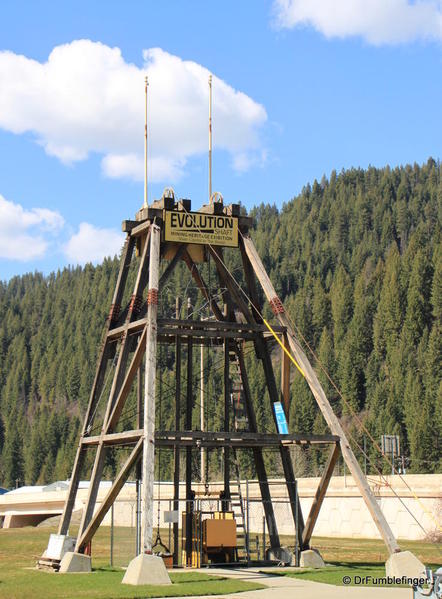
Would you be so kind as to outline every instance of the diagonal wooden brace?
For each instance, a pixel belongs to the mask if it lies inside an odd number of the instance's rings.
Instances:
[[[372,492],[353,452],[343,429],[329,402],[314,370],[295,335],[292,325],[284,310],[276,314],[279,323],[287,328],[288,340],[292,354],[305,373],[305,378],[328,425],[332,433],[340,437],[341,452],[370,513],[391,555],[398,552],[400,548],[386,519]],[[250,237],[244,236],[244,245],[247,256],[269,302],[273,302],[277,296],[276,292],[252,241]]]
[[[305,526],[302,537],[302,548],[308,548],[310,541],[323,501],[325,497],[330,480],[340,452],[340,448],[338,443],[336,443],[329,456],[326,464],[311,507]]]
[[[76,551],[82,552],[94,535],[112,504],[115,500],[129,476],[131,470],[141,455],[143,446],[143,438],[141,437],[132,451],[129,457],[123,466],[109,491],[97,511],[92,518],[87,527],[79,539],[77,540]]]

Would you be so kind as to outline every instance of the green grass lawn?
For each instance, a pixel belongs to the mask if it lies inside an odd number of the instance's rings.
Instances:
[[[313,537],[312,546],[319,550],[325,562],[332,565],[324,569],[320,570],[307,569],[299,571],[278,570],[277,573],[291,577],[342,586],[344,576],[349,576],[351,580],[351,585],[355,585],[355,576],[378,578],[385,577],[385,562],[388,558],[388,553],[382,541],[367,539],[337,539]],[[408,550],[412,552],[427,566],[435,570],[442,565],[442,547],[435,543],[420,541],[399,541],[402,550]],[[368,587],[374,584],[372,580],[365,583]]]
[[[383,565],[387,560],[389,556],[385,545],[382,540],[362,539],[343,539],[333,538],[313,537],[311,543],[312,547],[318,549],[326,562],[351,563],[362,563]],[[425,541],[408,541],[398,540],[401,550],[409,550],[426,565],[432,564],[442,566],[442,546],[437,543],[433,543]]]
[[[103,528],[98,531],[93,543],[93,574],[55,574],[33,569],[36,561],[46,547],[50,533],[56,531],[48,528],[34,528],[29,527],[21,529],[0,530],[0,598],[15,599],[41,599],[114,598],[161,597],[201,595],[223,595],[231,593],[264,588],[261,584],[213,576],[197,572],[174,572],[170,574],[173,586],[152,586],[134,587],[121,584],[124,573],[121,568],[109,568],[109,529]]]
[[[299,579],[304,579],[322,583],[340,586],[380,586],[376,579],[383,578],[386,576],[384,567],[377,564],[337,563],[331,565],[324,569],[320,570],[315,570],[309,569],[298,571],[277,570],[275,573]],[[350,580],[350,584],[344,584],[343,580],[346,576]],[[430,564],[433,570],[437,568],[434,565]],[[393,586],[409,586],[407,585],[390,585]],[[360,577],[357,582],[354,577]]]
[[[48,573],[32,569],[46,547],[51,532],[56,532],[55,528],[29,528],[0,530],[0,599],[61,599],[86,597],[91,598],[121,598],[205,595],[225,595],[230,593],[263,588],[261,584],[213,576],[197,572],[171,572],[172,586],[163,587],[132,587],[120,584],[124,573],[119,567],[109,568],[110,530],[106,527],[100,528],[93,540],[93,573],[64,575]],[[389,556],[382,541],[363,539],[336,539],[313,537],[312,546],[318,549],[326,562],[334,565],[323,570],[308,570],[300,571],[278,570],[282,574],[341,586],[343,576],[350,576],[354,582],[354,575],[380,577],[385,575],[384,563]],[[410,550],[425,564],[434,569],[442,564],[440,545],[427,542],[408,541],[400,543],[401,548]],[[118,554],[120,548],[123,554],[133,551],[133,539],[130,531],[116,530],[114,551]],[[281,538],[282,544],[287,539]]]

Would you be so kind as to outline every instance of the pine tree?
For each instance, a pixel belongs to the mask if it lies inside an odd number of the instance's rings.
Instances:
[[[333,324],[333,331],[335,351],[340,351],[348,324],[352,315],[352,287],[350,277],[341,265],[337,271],[330,291],[331,303],[331,309]]]
[[[417,471],[437,471],[442,432],[441,341],[442,333],[442,251],[440,221],[442,195],[440,163],[430,158],[426,164],[394,168],[349,169],[304,187],[300,194],[281,207],[262,205],[250,211],[256,222],[250,233],[291,319],[352,405],[377,439],[384,433],[400,433],[402,446]],[[37,273],[12,278],[8,283],[0,282],[0,463],[3,474],[6,466],[8,483],[14,485],[16,476],[29,482],[70,476],[80,427],[90,395],[103,329],[118,272],[118,260],[105,260],[101,265],[67,268],[47,276]],[[291,430],[325,432],[327,427],[305,382],[296,375],[292,383]],[[275,430],[261,364],[249,356],[247,363],[254,404],[261,430]],[[184,264],[178,265],[161,297],[162,307],[173,307],[176,295],[190,294],[197,309],[202,305]],[[222,371],[215,371],[216,349],[211,359],[207,383],[211,393],[209,427],[221,431],[223,420],[223,398]],[[330,400],[347,425],[352,425],[352,416],[317,363],[316,370]],[[225,257],[230,270],[241,280],[241,259],[237,250],[226,250]],[[173,360],[165,359],[162,368],[164,383],[174,387]],[[165,426],[173,426],[173,392],[171,398],[164,394]],[[204,277],[216,294],[219,290],[215,275],[209,276],[209,262],[201,265]],[[131,266],[122,308],[127,305],[137,270]],[[220,452],[214,454],[210,469],[218,477],[222,468]],[[257,291],[267,318],[274,319],[261,290]],[[307,460],[310,473],[322,461]],[[134,393],[130,394],[127,407],[134,407]],[[277,467],[275,459],[267,455],[267,464]],[[195,404],[194,421],[197,425],[198,408]],[[272,359],[278,370],[279,354]],[[11,457],[17,455],[18,472]]]
[[[375,350],[380,357],[384,357],[393,350],[397,346],[402,325],[402,307],[400,283],[400,257],[396,246],[392,246],[388,254],[385,269],[385,275],[380,298],[374,320],[374,324],[373,337]]]
[[[1,467],[4,484],[7,488],[15,488],[16,485],[22,486],[24,482],[23,457],[22,449],[23,447],[23,440],[20,433],[19,426],[15,418],[16,414],[14,414],[9,423],[6,432],[6,438],[3,449]]]

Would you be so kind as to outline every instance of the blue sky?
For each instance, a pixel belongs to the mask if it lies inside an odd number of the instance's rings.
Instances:
[[[0,279],[39,269],[46,273],[69,264],[100,260],[104,254],[118,251],[120,221],[133,217],[143,200],[142,163],[143,141],[143,73],[149,73],[151,198],[161,196],[162,188],[171,185],[179,197],[191,197],[195,209],[207,200],[207,75],[213,72],[214,132],[213,186],[229,202],[241,202],[249,207],[264,201],[281,205],[299,192],[303,185],[335,169],[404,164],[440,157],[442,92],[441,59],[442,22],[440,2],[425,0],[418,5],[403,0],[296,0],[216,2],[166,1],[162,2],[11,2],[2,3],[0,26]]]

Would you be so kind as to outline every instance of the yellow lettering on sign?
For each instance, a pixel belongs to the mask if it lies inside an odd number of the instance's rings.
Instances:
[[[207,244],[221,246],[238,247],[238,218],[230,216],[207,214],[196,212],[187,213],[183,211],[164,211],[165,233],[165,241],[199,244]]]

